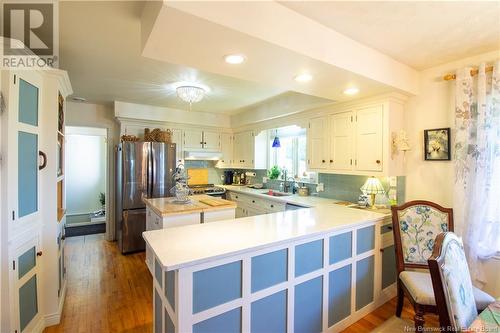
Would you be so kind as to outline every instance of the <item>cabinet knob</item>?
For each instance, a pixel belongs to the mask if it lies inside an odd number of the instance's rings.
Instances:
[[[274,205],[272,204],[269,206],[272,208],[274,208]]]
[[[383,253],[384,251],[383,247],[382,249],[381,247],[380,252]]]
[[[41,251],[39,251],[35,254],[39,257],[42,256],[43,252]]]
[[[333,161],[334,160],[330,159],[330,163],[333,163]]]
[[[65,240],[66,239],[65,235],[62,235],[61,238],[61,240]]]
[[[203,142],[200,142],[200,144],[203,144]]]
[[[255,203],[255,200],[252,200],[252,203]]]
[[[325,163],[327,161],[323,160],[322,159],[322,163]]]
[[[382,162],[380,160],[376,160],[376,163],[379,164]]]

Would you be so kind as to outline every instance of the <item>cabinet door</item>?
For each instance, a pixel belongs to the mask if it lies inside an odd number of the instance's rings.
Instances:
[[[397,276],[396,262],[395,251],[394,245],[390,245],[382,249],[382,254],[381,258],[382,264],[381,274],[382,274],[381,280],[382,286],[382,290],[390,286],[396,282]]]
[[[254,133],[251,131],[247,131],[249,132],[244,132],[242,142],[243,147],[242,152],[242,167],[247,168],[254,168],[254,158],[255,150],[254,152],[255,144],[255,140]],[[265,152],[262,153],[265,154]]]
[[[242,167],[244,162],[242,161],[244,161],[245,139],[246,139],[245,132],[241,132],[243,133],[236,133],[234,136],[233,160],[233,165],[236,167]]]
[[[310,120],[308,131],[308,168],[313,169],[326,169],[328,166],[327,160],[328,144],[329,144],[327,135],[328,133],[328,123],[326,117],[318,117]]]
[[[328,161],[331,169],[340,170],[351,170],[353,162],[353,150],[354,146],[353,141],[353,112],[345,112],[330,116],[330,136],[331,140],[330,147],[330,157]]]
[[[356,169],[362,171],[382,171],[383,143],[383,106],[376,106],[357,110],[356,135]]]
[[[203,148],[203,132],[200,130],[184,130],[184,149],[199,149]]]
[[[220,151],[221,149],[220,137],[220,133],[214,132],[204,131],[203,134],[203,148],[209,150]]]
[[[222,159],[217,163],[217,167],[223,168],[232,166],[233,154],[233,135],[228,133],[221,133],[221,140],[220,138],[221,145]]]
[[[4,185],[8,188],[9,195],[4,199],[8,201],[7,210],[9,218],[9,236],[13,236],[30,228],[40,229],[42,224],[40,209],[40,181],[41,171],[39,167],[44,155],[40,150],[40,138],[41,132],[40,125],[41,113],[42,77],[34,71],[21,71],[10,74],[9,94],[7,112],[2,116],[9,149],[5,151],[4,161],[6,165],[6,171],[8,176]]]
[[[15,250],[11,265],[11,297],[12,325],[13,331],[22,332],[31,332],[41,319],[39,313],[40,298],[39,277],[39,265],[38,260],[39,242],[38,237],[34,237]]]
[[[183,163],[183,158],[184,160],[183,153],[183,142],[182,137],[183,139],[183,134],[182,130],[178,129],[172,129],[172,142],[176,144],[176,165]]]

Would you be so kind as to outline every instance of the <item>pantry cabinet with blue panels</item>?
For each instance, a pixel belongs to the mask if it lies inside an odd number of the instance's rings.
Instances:
[[[2,116],[2,144],[9,148],[5,150],[3,158],[5,167],[2,171],[2,190],[7,192],[6,200],[2,204],[2,221],[6,220],[8,227],[7,232],[9,267],[9,287],[7,291],[10,304],[10,332],[40,332],[46,326],[56,324],[59,320],[62,309],[62,301],[61,288],[65,279],[64,266],[64,243],[61,235],[62,225],[56,221],[56,178],[57,131],[59,96],[66,96],[72,91],[65,71],[47,69],[39,71],[2,71],[2,93],[5,98],[6,111]]]
[[[159,261],[155,258],[154,291],[154,332],[194,332],[198,333],[219,332],[311,332],[339,331],[394,296],[395,292],[394,284],[382,286],[382,281],[386,284],[382,267],[381,231],[388,220],[373,222],[298,241],[293,243],[241,254],[226,258],[165,272]]]

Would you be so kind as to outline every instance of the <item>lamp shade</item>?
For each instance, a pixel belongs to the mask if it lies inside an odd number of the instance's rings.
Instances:
[[[364,184],[360,189],[362,191],[366,194],[381,194],[385,193],[385,190],[381,183],[379,179],[374,177],[369,177]]]
[[[280,140],[278,136],[275,136],[274,141],[273,139],[272,147],[275,148],[279,148],[281,147]]]

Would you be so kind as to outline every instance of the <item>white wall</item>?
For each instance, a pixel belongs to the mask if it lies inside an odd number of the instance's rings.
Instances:
[[[107,133],[106,129],[99,129],[84,127],[66,127],[66,154],[65,158],[66,180],[66,207],[68,215],[77,214],[84,214],[96,211],[102,208],[99,199],[99,193],[105,193],[106,189],[107,144],[106,139]]]
[[[483,61],[489,63],[500,58],[500,49],[499,51],[483,54],[428,69],[421,72],[420,83],[420,94],[408,100],[405,119],[408,136],[412,149],[406,153],[407,164],[406,177],[406,200],[424,199],[436,202],[444,206],[451,207],[453,203],[453,186],[454,180],[453,161],[425,161],[423,155],[423,130],[428,129],[446,127],[451,127],[453,140],[454,115],[455,81],[445,81],[441,78],[446,74],[454,73],[457,69],[468,66],[476,67]],[[500,280],[497,276],[490,274],[489,284],[485,287],[488,291],[496,296],[500,296]],[[499,271],[492,268],[500,266],[495,258],[486,264],[486,270],[490,273]],[[457,225],[455,230],[459,233],[463,226]],[[451,144],[452,148],[454,144],[452,140]]]
[[[193,112],[170,108],[139,104],[115,101],[114,106],[115,117],[122,118],[172,123],[185,124],[199,126],[210,126],[224,128],[230,127],[230,116],[223,114],[200,112]]]
[[[103,105],[87,103],[67,102],[66,123],[67,126],[77,126],[103,128],[107,130],[108,136],[108,150],[107,173],[106,177],[108,181],[108,185],[106,199],[107,223],[106,232],[106,238],[109,240],[114,240],[115,229],[114,216],[114,176],[115,172],[114,157],[114,147],[119,143],[119,128],[116,120],[115,122],[113,105]]]

